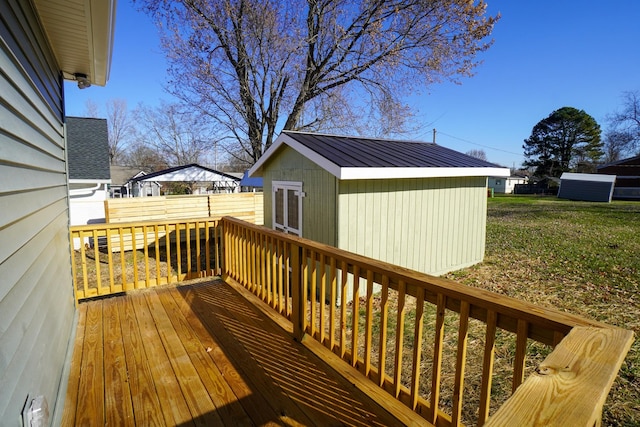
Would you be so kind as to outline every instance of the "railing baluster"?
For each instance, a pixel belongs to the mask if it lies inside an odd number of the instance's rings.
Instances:
[[[329,348],[333,351],[335,346],[336,322],[336,313],[335,313],[337,302],[337,288],[336,265],[336,261],[335,257],[331,256],[330,261],[330,276],[330,300],[329,311],[330,309],[329,318],[329,329],[330,333],[329,340]]]
[[[98,295],[102,295],[103,293],[101,275],[100,254],[98,242],[98,235],[97,230],[94,229],[92,232],[93,243],[94,253],[94,257],[96,272],[96,286]]]
[[[78,290],[77,269],[75,248],[74,241],[75,237],[77,233],[70,229],[70,250],[71,256],[72,278],[72,282],[74,294],[76,305],[80,297]],[[82,243],[80,240],[80,247]]]
[[[528,335],[528,323],[523,319],[518,319],[517,327],[516,348],[514,367],[512,391],[513,393],[524,380],[524,376],[526,356],[526,347]]]
[[[126,267],[125,262],[125,253],[124,232],[124,228],[119,226],[118,230],[119,240],[119,244],[121,267],[122,291],[126,291],[127,287]]]
[[[301,301],[303,325],[303,331],[308,331],[312,337],[313,335],[312,328],[316,325],[308,324],[311,323],[307,321],[308,315],[309,306],[308,301],[309,295],[308,291],[309,275],[309,262],[305,248],[301,248],[301,256],[299,262],[301,263],[302,275],[302,281],[300,285],[301,289]],[[292,283],[292,286],[295,287],[295,283]]]
[[[135,289],[139,288],[139,281],[137,264],[137,247],[136,234],[136,230],[135,226],[131,226],[131,242],[132,246],[133,264],[133,288]]]
[[[366,301],[365,333],[364,358],[364,372],[365,376],[369,377],[371,372],[372,334],[373,324],[373,270],[368,269],[366,273],[367,286]]]
[[[325,318],[326,314],[326,273],[325,256],[324,252],[321,252],[320,255],[319,265],[320,269],[320,293],[318,297],[318,302],[320,307],[319,320],[319,327],[320,333],[319,342],[324,344],[325,340],[325,336],[326,322]]]
[[[108,265],[109,281],[110,293],[116,293],[115,286],[115,280],[113,266],[112,241],[111,243],[111,229],[107,228],[105,231],[106,236],[107,250]]]
[[[289,274],[286,264],[284,256],[284,242],[278,239],[277,242],[278,261],[277,262],[277,283],[276,281],[277,289],[276,298],[277,300],[276,307],[279,313],[284,313],[283,300],[283,289],[285,277]]]
[[[382,288],[381,293],[380,322],[379,360],[378,365],[379,379],[378,384],[381,388],[385,385],[386,370],[387,335],[388,323],[388,316],[389,302],[388,298],[389,290],[389,278],[387,275],[383,275],[381,284]]]
[[[181,240],[182,240],[181,233],[181,224],[176,222],[175,229],[176,251],[177,264],[176,268],[178,280],[181,280],[182,274],[182,252],[183,252]],[[169,234],[169,230],[167,228],[167,235]]]
[[[466,358],[468,334],[468,325],[470,306],[468,301],[462,300],[460,304],[460,311],[458,332],[458,340],[454,386],[453,396],[452,425],[456,426],[460,424],[461,420],[462,406],[464,386],[464,377],[466,362]]]
[[[394,397],[398,398],[400,396],[402,367],[404,331],[405,314],[406,292],[406,287],[405,282],[401,280],[398,285],[397,319],[396,324],[395,350],[394,371]]]
[[[187,265],[186,278],[188,279],[192,277],[193,270],[192,259],[192,255],[191,232],[191,222],[185,222],[185,235],[186,257]]]
[[[261,298],[264,301],[268,301],[269,293],[267,287],[267,268],[269,264],[267,257],[267,236],[260,233],[259,242],[259,266],[260,276]]]
[[[81,262],[83,278],[83,289],[85,297],[89,295],[88,280],[87,261],[86,248],[84,240],[84,234],[85,234],[82,230],[79,234],[80,242],[80,246]]]
[[[347,301],[348,271],[348,267],[347,262],[343,260],[341,263],[341,290],[340,313],[340,357],[344,359],[346,352],[346,338],[347,316]]]
[[[430,409],[427,420],[435,425],[438,417],[440,390],[443,346],[446,297],[444,294],[438,293],[437,298],[435,327],[434,346],[432,366],[432,381],[431,388]]]
[[[316,253],[311,249],[309,258],[310,268],[310,272],[309,272],[311,280],[310,287],[310,291],[308,295],[310,306],[310,328],[309,332],[312,337],[317,338],[317,313],[318,309],[317,298],[317,282]],[[309,282],[305,280],[304,284]],[[304,295],[307,295],[306,291]]]
[[[211,268],[211,252],[210,248],[211,242],[211,235],[212,229],[210,221],[205,221],[205,231],[204,229],[205,237],[205,267],[206,271],[205,276],[209,276],[214,274]]]
[[[201,252],[200,221],[195,221],[195,228],[196,262],[196,273],[198,278],[202,277],[201,272],[202,253]]]
[[[154,246],[155,262],[155,276],[156,284],[160,285],[161,274],[160,259],[160,254],[159,249],[160,245],[159,228],[158,224],[154,224],[153,230],[154,234],[153,242]]]
[[[358,362],[359,319],[359,311],[360,303],[359,299],[360,295],[360,269],[358,265],[354,263],[353,268],[353,289],[352,312],[352,335],[351,354],[352,358],[351,362],[352,366],[356,367]]]
[[[284,282],[283,296],[281,296],[284,308],[284,312],[287,317],[291,317],[291,306],[290,302],[292,285],[291,280],[291,274],[292,270],[291,261],[291,256],[290,251],[293,249],[285,242],[283,242],[284,258],[284,275],[285,279]],[[300,258],[297,259],[300,261]]]
[[[167,270],[167,283],[171,283],[173,275],[172,276],[171,259],[171,228],[169,224],[164,224],[165,233],[165,237]],[[181,258],[179,247],[177,247],[176,252],[176,260],[178,269],[181,263]],[[178,228],[178,224],[172,224],[177,233]],[[181,281],[179,273],[176,280]],[[176,236],[176,241],[179,242],[178,236]]]
[[[145,287],[149,287],[150,285],[150,276],[149,259],[149,255],[147,230],[147,226],[143,224],[142,232],[143,230],[144,253],[145,257],[144,261],[145,269]]]
[[[487,314],[485,342],[483,361],[481,390],[479,411],[478,426],[482,426],[486,421],[489,415],[491,390],[495,352],[496,329],[497,317],[496,312],[488,309]]]
[[[414,411],[416,409],[419,396],[419,389],[421,369],[422,340],[424,316],[424,308],[425,292],[424,288],[420,287],[416,297],[416,315],[414,329],[413,356],[411,382],[411,407]]]

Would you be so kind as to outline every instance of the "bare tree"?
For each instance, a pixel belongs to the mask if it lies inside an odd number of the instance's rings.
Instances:
[[[632,154],[640,150],[640,91],[627,91],[622,94],[623,102],[622,109],[612,114],[608,119],[612,129],[610,132],[614,140],[610,141],[615,145],[619,155],[623,155]]]
[[[106,104],[106,114],[108,133],[110,164],[114,165],[119,164],[124,160],[124,155],[134,131],[133,121],[130,113],[128,112],[126,99],[109,99]],[[98,118],[100,113],[97,104],[91,100],[87,100],[85,104],[85,114],[89,117]]]
[[[487,156],[484,150],[480,149],[474,149],[467,151],[465,154],[469,156],[474,157],[481,160],[488,161]]]
[[[215,143],[214,134],[201,117],[193,112],[180,110],[179,105],[162,102],[159,106],[154,108],[139,106],[134,113],[138,123],[137,142],[157,153],[167,165],[176,166],[199,162],[207,155]]]
[[[605,134],[604,141],[604,160],[606,164],[620,160],[623,156],[628,151],[629,147],[633,142],[634,138],[632,134],[624,131],[610,130]]]
[[[422,0],[198,0],[134,0],[154,18],[163,34],[162,43],[170,63],[168,91],[220,123],[254,163],[272,143],[277,129],[334,129],[348,126],[354,130],[366,128],[364,124],[377,117],[383,120],[378,132],[399,132],[411,111],[400,101],[404,96],[443,79],[457,81],[459,76],[470,76],[477,63],[476,55],[490,46],[489,36],[498,17],[486,16],[484,1],[452,0],[429,2]]]

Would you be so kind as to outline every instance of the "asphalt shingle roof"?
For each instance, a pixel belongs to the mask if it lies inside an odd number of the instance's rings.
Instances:
[[[107,121],[107,119],[71,117],[66,117],[68,161],[69,165],[69,179],[81,179],[110,180],[110,166]]]

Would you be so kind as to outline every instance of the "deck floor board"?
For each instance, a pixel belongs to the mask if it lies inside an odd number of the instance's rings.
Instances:
[[[253,425],[384,426],[402,425],[397,420],[292,338],[288,333],[226,283],[219,280],[177,287],[167,286],[132,292],[126,295],[80,303],[80,314],[62,425],[69,425],[201,425],[249,426]]]

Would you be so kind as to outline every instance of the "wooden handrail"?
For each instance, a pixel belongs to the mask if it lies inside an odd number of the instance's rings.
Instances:
[[[70,227],[70,241],[72,253],[72,270],[76,300],[106,295],[163,284],[180,282],[187,279],[217,275],[221,274],[221,240],[222,232],[218,220],[205,218],[189,220],[132,222],[113,224],[96,224]]]
[[[311,337],[340,357],[393,396],[435,425],[461,425],[462,418],[467,339],[469,319],[476,319],[485,324],[485,340],[477,424],[482,425],[488,420],[497,330],[513,333],[514,351],[512,390],[522,390],[528,341],[532,340],[551,347],[558,345],[559,352],[573,339],[563,340],[566,335],[585,328],[595,331],[621,331],[595,321],[538,306],[480,289],[468,287],[452,281],[420,273],[231,218],[226,216],[222,221],[225,231],[227,263],[222,276],[236,281],[287,316],[293,322],[294,336],[305,343]],[[445,358],[444,333],[446,312],[458,315],[457,348],[454,355],[455,375],[452,391],[452,409],[448,414],[441,405],[440,396],[443,386],[442,365]],[[431,370],[429,397],[419,394],[424,382],[421,377],[423,369],[422,360],[424,318],[427,305],[433,307],[434,317]],[[290,278],[292,311],[284,311],[273,304],[283,297],[270,280],[278,273]],[[607,378],[614,379],[631,341],[615,348],[617,364],[613,362]],[[235,268],[248,253],[259,255],[251,260],[251,268]],[[404,336],[408,327],[412,328],[411,354],[406,353]],[[394,314],[389,313],[389,296],[392,292],[398,302]],[[406,382],[402,360],[411,359],[410,370]],[[373,318],[379,331],[376,344],[372,338]],[[392,353],[393,361],[388,358],[387,339],[393,339]],[[372,348],[378,348],[380,356],[375,364],[371,357]],[[597,383],[605,397],[611,384]],[[380,296],[379,308],[374,309],[373,300],[375,294]],[[411,309],[412,321],[407,320],[409,300],[414,301]],[[627,340],[631,340],[632,332],[624,331]],[[389,328],[391,317],[395,322],[394,330]],[[532,393],[540,393],[540,389],[534,386]],[[601,413],[602,405],[593,412]],[[325,310],[332,312],[327,317]]]
[[[219,220],[205,219],[89,225],[70,228],[74,285],[77,300],[167,283],[176,283],[191,278],[218,275],[250,292],[274,310],[273,315],[289,323],[294,338],[313,349],[323,348],[341,360],[345,369],[356,369],[369,384],[358,383],[364,390],[373,387],[386,393],[431,424],[440,426],[459,425],[470,418],[478,425],[531,425],[553,421],[573,425],[592,425],[600,418],[605,398],[633,339],[633,333],[570,314],[540,307],[518,300],[386,263],[228,217]],[[514,352],[502,358],[511,360],[513,396],[490,418],[490,405],[497,343],[506,340]],[[465,375],[470,366],[467,351],[471,339],[483,341],[474,348],[481,353],[481,362],[475,362],[480,372],[479,397],[472,408],[465,401]],[[550,354],[534,374],[525,379],[527,350],[533,341],[548,346]]]
[[[531,376],[519,387],[513,395],[490,419],[486,426],[589,426],[599,424],[603,405],[614,380],[623,361],[633,342],[633,331],[611,328],[575,327],[559,344]]]

